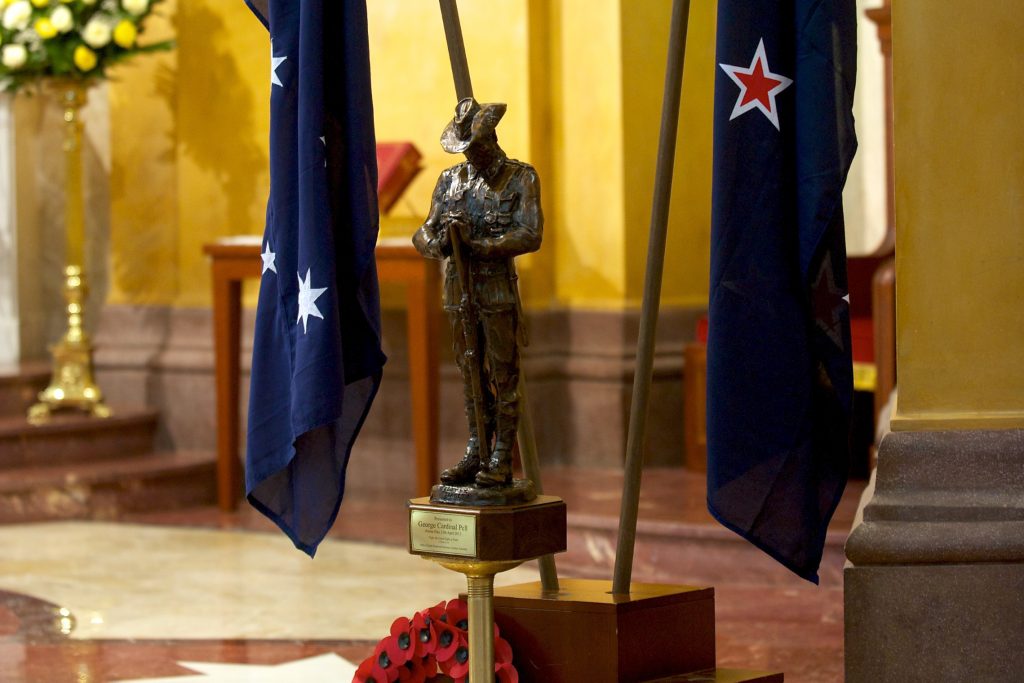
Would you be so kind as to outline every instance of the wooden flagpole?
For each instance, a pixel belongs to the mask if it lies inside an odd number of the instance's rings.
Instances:
[[[652,205],[648,250],[637,357],[628,430],[624,485],[621,505],[619,531],[612,589],[613,594],[629,595],[635,546],[648,402],[652,377],[655,336],[658,319],[675,152],[690,0],[674,0],[671,23],[654,191]]]
[[[456,92],[458,100],[473,96],[473,92],[465,46],[456,0],[439,0]],[[527,398],[525,374],[520,368],[519,392],[520,396],[520,414],[518,434],[518,441],[525,474],[533,482],[538,493],[543,493],[541,481],[540,467],[533,428],[532,419]],[[554,555],[545,555],[538,560],[543,591],[558,593],[559,585]]]
[[[440,7],[445,33],[457,98],[460,102],[464,98],[473,96],[473,92],[465,46],[456,0],[440,0]]]

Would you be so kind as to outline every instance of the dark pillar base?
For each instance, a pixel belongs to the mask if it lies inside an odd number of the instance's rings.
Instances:
[[[852,532],[845,551],[853,565],[845,570],[846,677],[848,683],[898,681],[1014,681],[1024,669],[1024,504],[1024,430],[995,431],[893,432],[884,439],[879,452],[876,491],[864,510],[864,521]]]

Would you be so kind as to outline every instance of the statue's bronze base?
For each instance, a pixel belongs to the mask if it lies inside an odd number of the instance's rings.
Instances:
[[[530,481],[525,479],[517,479],[507,486],[486,488],[472,485],[453,485],[439,484],[434,486],[431,491],[430,502],[466,506],[480,507],[487,506],[510,506],[523,504],[534,500],[537,496],[534,484]]]

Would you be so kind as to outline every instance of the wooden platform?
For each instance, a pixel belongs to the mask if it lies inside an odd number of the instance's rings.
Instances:
[[[515,662],[523,683],[571,683],[582,680],[600,683],[639,682],[669,675],[710,669],[716,665],[714,590],[708,587],[649,584],[634,584],[630,595],[613,595],[609,581],[562,579],[558,594],[545,593],[539,582],[495,589],[495,620],[504,635],[516,644]]]

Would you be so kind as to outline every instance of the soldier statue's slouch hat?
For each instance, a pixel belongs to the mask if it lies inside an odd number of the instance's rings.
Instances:
[[[444,130],[440,139],[442,148],[449,153],[460,153],[466,150],[472,142],[494,131],[498,123],[506,112],[507,105],[502,103],[490,103],[481,105],[472,96],[463,99],[457,104],[454,117]]]

